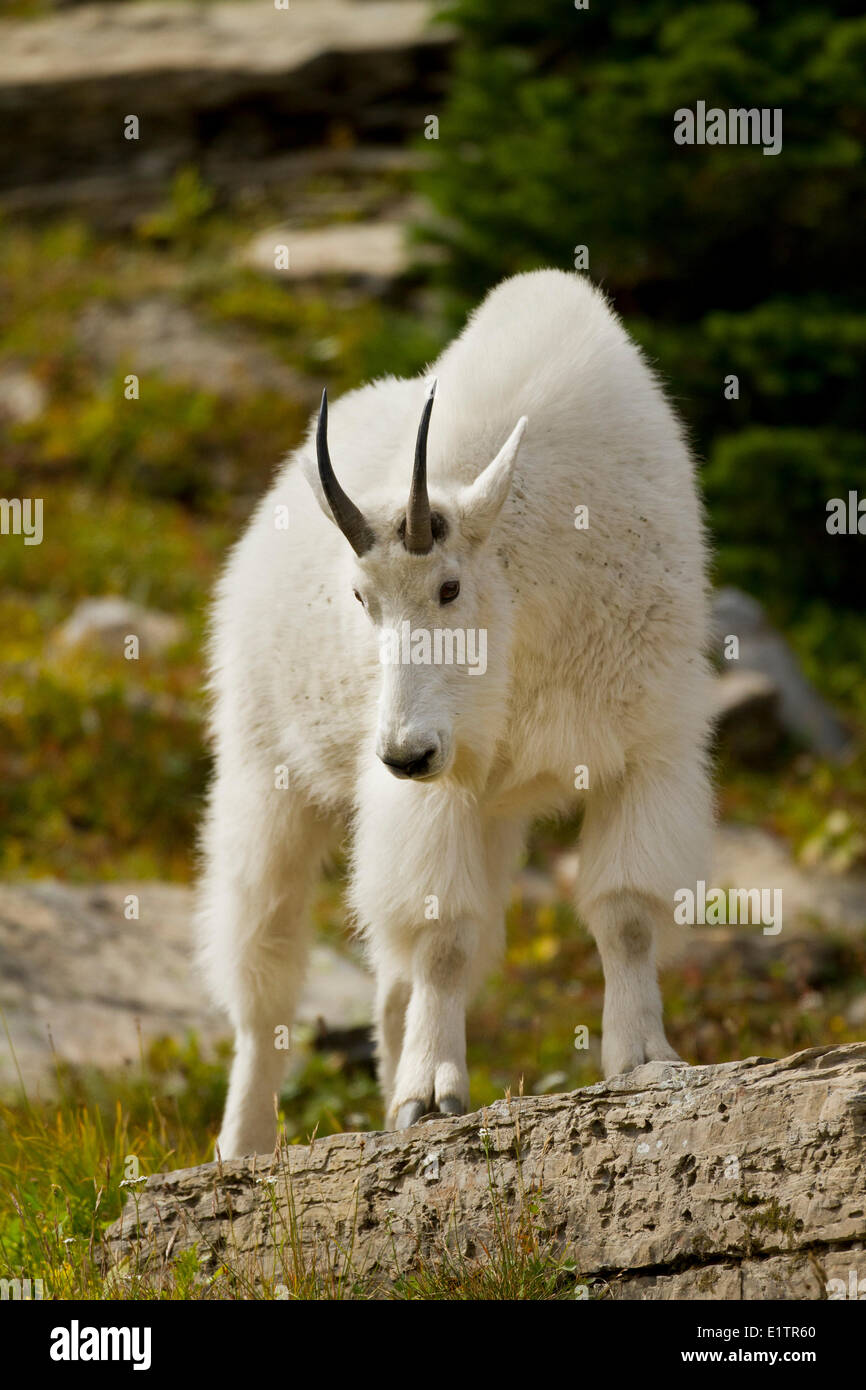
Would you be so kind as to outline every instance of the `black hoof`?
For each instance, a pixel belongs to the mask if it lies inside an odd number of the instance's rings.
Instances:
[[[437,1108],[441,1114],[453,1116],[461,1115],[465,1113],[465,1107],[462,1101],[457,1097],[453,1095],[448,1095],[441,1098],[437,1103]]]
[[[428,1112],[428,1104],[419,1100],[411,1100],[404,1103],[400,1108],[397,1114],[395,1127],[398,1131],[408,1129],[417,1123],[421,1116]]]

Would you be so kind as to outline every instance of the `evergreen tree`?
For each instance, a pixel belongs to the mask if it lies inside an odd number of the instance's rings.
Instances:
[[[827,534],[827,502],[856,488],[866,498],[863,444],[866,301],[863,273],[866,22],[859,4],[833,0],[821,6],[801,0],[675,5],[666,0],[591,0],[588,10],[555,0],[457,0],[444,13],[461,34],[438,141],[425,144],[435,163],[423,182],[440,217],[424,232],[450,249],[442,273],[461,310],[504,275],[541,265],[573,266],[576,246],[587,246],[589,275],[606,290],[659,369],[692,430],[717,547],[717,577],[750,589],[786,622],[801,618],[807,601],[862,610],[864,538]],[[675,144],[675,113],[702,102],[709,108],[781,108],[782,151],[764,155],[761,145]]]

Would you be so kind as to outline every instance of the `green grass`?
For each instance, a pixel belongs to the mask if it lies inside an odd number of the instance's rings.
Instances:
[[[126,1201],[135,1206],[137,1186],[148,1174],[208,1161],[224,1095],[224,1064],[202,1058],[193,1038],[180,1047],[167,1040],[150,1048],[139,1067],[121,1076],[84,1075],[59,1068],[59,1101],[0,1105],[0,1278],[42,1280],[44,1298],[122,1299],[303,1298],[327,1299],[393,1297],[403,1300],[487,1298],[532,1299],[573,1296],[574,1268],[558,1254],[544,1231],[542,1194],[526,1191],[515,1213],[499,1189],[493,1166],[488,1165],[494,1238],[468,1258],[444,1254],[440,1262],[420,1262],[412,1276],[393,1281],[355,1275],[352,1265],[352,1240],[338,1262],[320,1264],[303,1253],[293,1209],[278,1240],[278,1269],[269,1273],[222,1250],[215,1262],[205,1247],[185,1250],[156,1268],[130,1257],[119,1268],[112,1260],[105,1234]],[[302,1075],[283,1094],[283,1119],[287,1130],[300,1125],[311,1095],[316,1095],[317,1122],[304,1139],[342,1129],[336,1110],[374,1099],[370,1080],[322,1078],[322,1060],[310,1058]]]
[[[140,1175],[204,1161],[207,1129],[217,1112],[223,1095],[222,1067],[203,1062],[193,1041],[181,1048],[168,1044],[153,1048],[139,1069],[113,1078],[58,1069],[60,1099],[55,1102],[20,1101],[0,1107],[0,1262],[5,1277],[27,1276],[44,1280],[47,1297],[103,1297],[104,1260],[103,1233],[121,1211],[127,1183]]]

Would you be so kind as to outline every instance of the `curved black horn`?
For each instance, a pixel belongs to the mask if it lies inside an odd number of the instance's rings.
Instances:
[[[413,474],[407,511],[404,541],[406,549],[412,553],[426,554],[433,548],[433,537],[431,511],[427,489],[427,438],[430,419],[437,383],[434,377],[424,406],[417,436]]]
[[[327,391],[323,390],[318,421],[316,439],[318,470],[323,491],[334,520],[359,557],[371,548],[375,540],[374,534],[360,511],[351,501],[340,485],[334,473],[330,459],[327,440]]]

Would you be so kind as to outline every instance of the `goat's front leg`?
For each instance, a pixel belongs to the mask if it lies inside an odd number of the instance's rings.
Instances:
[[[466,1112],[469,1102],[465,1019],[476,933],[472,924],[464,920],[450,924],[435,922],[417,938],[411,957],[411,992],[404,1020],[403,1043],[390,1101],[388,1119],[395,1129],[404,1129],[415,1123],[421,1115],[433,1110],[452,1115]]]
[[[492,926],[492,902],[484,828],[474,803],[448,786],[399,783],[379,764],[370,767],[363,779],[358,800],[349,899],[353,914],[363,931],[370,963],[377,978],[377,1036],[380,1074],[387,1110],[386,1123],[403,1129],[434,1107],[445,1113],[462,1113],[469,1103],[465,1031],[465,1011],[490,954],[482,948],[499,940]]]

